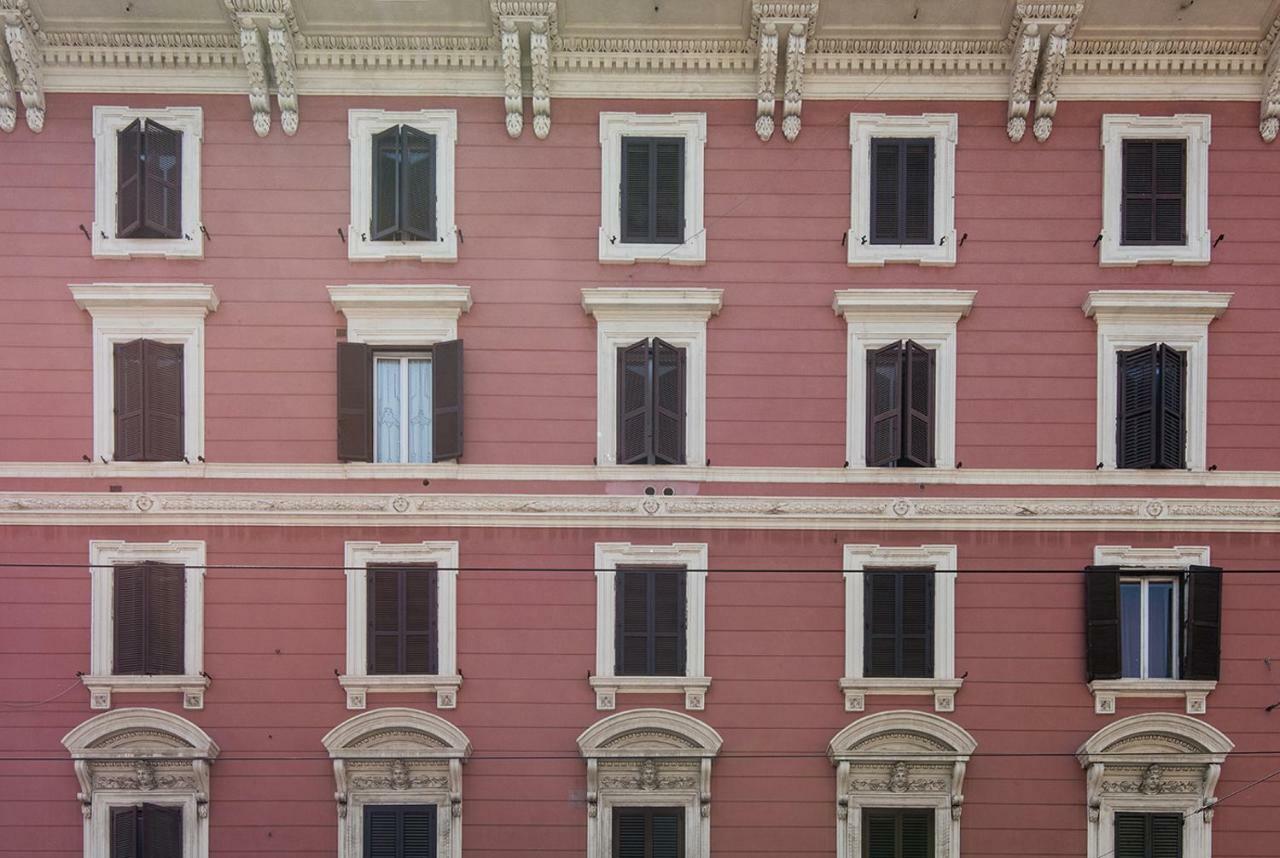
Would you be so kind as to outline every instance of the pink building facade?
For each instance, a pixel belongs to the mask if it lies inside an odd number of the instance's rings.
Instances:
[[[851,858],[1260,858],[1278,853],[1280,593],[1280,386],[1275,124],[1274,9],[1264,2],[1202,2],[1174,13],[1070,3],[922,3],[918,10],[736,0],[671,10],[562,0],[448,4],[425,19],[414,3],[235,0],[96,12],[70,0],[0,1],[0,555],[0,854],[140,858],[252,855],[654,858],[775,855]]]

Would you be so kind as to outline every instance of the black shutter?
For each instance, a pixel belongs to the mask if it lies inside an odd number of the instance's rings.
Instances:
[[[892,572],[865,572],[864,577],[864,675],[868,677],[889,677],[897,675],[898,636],[897,631],[897,620],[898,612],[896,575]]]
[[[432,349],[432,460],[436,462],[461,458],[463,451],[463,344],[460,339],[435,344]]]
[[[182,238],[181,207],[182,166],[181,161],[182,133],[168,128],[148,119],[143,127],[143,232],[147,237],[164,238]]]
[[[401,571],[397,569],[368,569],[366,574],[367,580],[367,669],[370,674],[402,674],[403,660],[402,656],[403,638],[401,621],[403,592]]]
[[[934,574],[932,570],[883,570],[864,573],[864,675],[870,677],[929,677],[933,675],[934,593]]]
[[[901,244],[899,228],[902,209],[900,177],[901,173],[901,147],[894,140],[873,140],[871,144],[870,216],[871,244]]]
[[[1183,633],[1182,637],[1183,647],[1182,678],[1190,680],[1219,680],[1220,668],[1221,607],[1222,570],[1216,567],[1192,566],[1186,576],[1183,590],[1185,602]]]
[[[895,575],[900,593],[899,604],[900,652],[899,659],[899,677],[931,677],[933,673],[934,589],[934,573],[930,571],[900,572]]]
[[[394,126],[374,135],[372,142],[372,204],[370,238],[375,241],[395,240],[399,237],[401,216],[400,210],[401,200],[401,143],[400,126]]]
[[[363,858],[435,858],[437,834],[436,807],[431,805],[366,805],[364,811]]]
[[[672,810],[664,812],[656,811],[651,813],[650,819],[652,848],[650,854],[652,858],[680,858],[683,854],[683,810]]]
[[[896,464],[901,457],[902,432],[903,352],[902,343],[898,342],[867,353],[867,465],[872,466],[888,466]]]
[[[872,244],[931,244],[933,240],[934,143],[932,139],[879,139],[871,142],[870,219]]]
[[[145,614],[145,673],[156,675],[180,675],[184,673],[185,625],[185,567],[169,564],[147,563],[144,568],[146,583]]]
[[[401,810],[401,849],[400,858],[436,858],[436,806],[407,806]]]
[[[1122,151],[1122,245],[1151,244],[1153,240],[1154,202],[1153,196],[1154,182],[1154,143],[1149,140],[1124,140]]]
[[[679,569],[626,568],[617,570],[615,579],[616,601],[615,624],[615,671],[618,675],[677,676],[685,674],[686,601],[685,596],[685,570]]]
[[[617,464],[651,463],[652,411],[652,389],[650,369],[651,350],[647,339],[618,349]]]
[[[1090,566],[1085,568],[1086,655],[1088,681],[1121,678],[1122,668],[1120,608],[1120,568],[1116,566]]]
[[[863,809],[862,830],[862,858],[933,858],[933,811],[880,808]]]
[[[141,846],[139,858],[183,858],[182,808],[175,806],[144,804],[142,807]]]
[[[400,240],[436,241],[436,200],[435,177],[436,139],[434,135],[424,133],[409,126],[402,126],[401,141],[401,165]]]
[[[110,858],[146,858],[139,854],[139,844],[141,807],[131,805],[112,807],[110,811]]]
[[[1181,245],[1186,243],[1185,226],[1185,183],[1186,140],[1165,140],[1155,142],[1154,213],[1154,223],[1153,230],[1155,243],[1166,245]]]
[[[624,137],[622,141],[622,165],[620,181],[620,218],[622,243],[646,243],[679,244],[684,241],[684,138],[650,138]]]
[[[902,223],[901,232],[903,244],[931,244],[933,240],[933,211],[934,143],[932,139],[902,141],[903,156],[902,197]]]
[[[1182,814],[1149,814],[1150,836],[1150,858],[1182,858],[1182,835],[1184,820]]]
[[[1115,838],[1114,858],[1181,858],[1183,817],[1178,814],[1117,813],[1114,820]]]
[[[651,617],[653,665],[652,674],[660,676],[680,676],[685,674],[686,600],[685,573],[682,569],[650,572],[650,586],[652,597]]]
[[[685,464],[685,350],[671,345],[658,338],[653,338],[651,355],[653,384],[652,405],[653,409],[652,460],[659,464]]]
[[[438,577],[436,569],[432,567],[400,570],[402,576],[404,616],[403,672],[409,674],[438,674],[438,612]]]
[[[1186,354],[1161,343],[1158,348],[1159,386],[1159,410],[1158,463],[1161,468],[1180,469],[1185,468],[1185,420]]]
[[[642,569],[618,569],[615,574],[616,605],[615,618],[615,674],[620,675],[651,675],[651,668],[649,657],[650,647],[649,620],[651,607],[648,572]]]
[[[184,444],[183,345],[142,340],[144,383],[144,459],[148,461],[177,461],[184,458]]]
[[[651,241],[651,223],[655,217],[650,192],[650,175],[653,158],[653,141],[648,139],[623,137],[622,143],[621,185],[620,190],[621,220],[621,242],[626,243],[646,243]]]
[[[613,842],[612,855],[616,858],[684,858],[683,808],[651,808],[615,807],[612,812],[613,818]]]
[[[438,669],[438,577],[436,567],[389,567],[367,569],[367,668],[370,674],[435,674]]]
[[[364,817],[364,843],[363,858],[400,858],[399,814],[396,806],[378,806],[366,805]]]
[[[144,340],[135,340],[127,343],[118,343],[113,346],[114,376],[114,424],[115,432],[114,459],[118,461],[140,461],[145,458],[144,441],[144,428],[145,378],[143,358]]]
[[[113,662],[112,673],[118,675],[140,675],[146,673],[146,613],[147,575],[145,566],[118,566],[113,569]]]
[[[1117,420],[1117,467],[1122,468],[1151,468],[1156,466],[1158,459],[1157,414],[1159,345],[1152,345],[1130,351],[1118,352],[1117,357],[1118,385]]]
[[[681,244],[684,240],[684,211],[683,207],[684,193],[684,138],[669,138],[654,141],[653,176],[653,209],[654,213],[653,242],[665,244]]]
[[[903,397],[904,403],[903,412],[906,423],[903,447],[903,456],[907,463],[923,467],[932,467],[934,463],[932,418],[934,409],[935,352],[908,340],[905,345],[906,382]]]
[[[337,351],[337,458],[343,461],[373,461],[372,417],[372,366],[370,349],[364,343],[338,343]]]
[[[117,222],[116,237],[123,238],[139,236],[143,228],[143,176],[143,137],[141,120],[135,120],[117,134]]]
[[[1186,145],[1185,140],[1143,140],[1132,139],[1124,141],[1122,152],[1122,182],[1121,243],[1127,245],[1180,245],[1185,243]]]

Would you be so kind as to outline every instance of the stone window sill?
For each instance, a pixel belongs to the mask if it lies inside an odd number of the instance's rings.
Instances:
[[[918,696],[933,696],[935,712],[952,712],[955,708],[955,695],[963,683],[961,679],[876,677],[845,677],[840,680],[840,688],[844,695],[846,711],[860,712],[865,710],[865,698],[869,695]]]
[[[1207,710],[1207,695],[1216,688],[1217,681],[1180,680],[1172,679],[1140,679],[1127,678],[1115,680],[1095,680],[1087,685],[1095,700],[1095,714],[1114,714],[1116,710],[1116,699],[1122,697],[1133,698],[1185,697],[1187,714],[1205,714]]]
[[[435,694],[437,709],[455,709],[457,704],[457,693],[464,679],[459,675],[344,675],[339,677],[340,684],[346,692],[348,710],[362,710],[366,708],[368,693],[398,693]]]
[[[685,709],[699,711],[705,709],[705,694],[711,683],[711,677],[689,677],[685,676],[665,677],[633,676],[592,676],[589,681],[596,694],[597,710],[612,710],[616,708],[616,695],[624,693],[651,694],[685,694]]]
[[[184,709],[203,709],[203,694],[209,683],[209,678],[201,674],[186,675],[81,675],[82,682],[89,689],[91,709],[110,709],[112,693],[152,693],[181,692]]]

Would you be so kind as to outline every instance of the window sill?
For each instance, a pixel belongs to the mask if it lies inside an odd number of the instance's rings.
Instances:
[[[847,235],[848,251],[847,262],[849,266],[883,266],[889,263],[908,263],[926,266],[952,266],[956,265],[955,234],[953,229],[945,234],[942,244],[912,245],[885,245],[861,244],[862,236],[855,236],[851,229]]]
[[[372,241],[364,239],[354,226],[348,225],[348,259],[352,261],[386,261],[408,259],[430,262],[431,261],[452,262],[458,259],[458,244],[456,230],[449,230],[443,237],[433,241],[396,242],[392,241]]]
[[[616,695],[626,693],[649,694],[684,694],[686,710],[700,711],[705,708],[705,695],[711,684],[711,677],[691,677],[685,676],[665,677],[633,676],[591,676],[590,685],[596,693],[596,710],[612,710],[616,708]]]
[[[846,711],[860,712],[865,710],[865,697],[870,695],[917,696],[933,696],[934,710],[940,712],[952,712],[955,708],[955,695],[963,683],[963,679],[875,677],[845,677],[840,680],[839,685],[844,695]]]
[[[203,237],[198,224],[189,237],[172,239],[107,238],[102,236],[106,229],[94,222],[92,229],[93,237],[91,250],[93,258],[124,258],[147,257],[180,258],[203,258]]]
[[[110,709],[112,693],[152,693],[175,692],[182,693],[183,709],[203,709],[203,695],[210,682],[208,677],[202,674],[185,674],[181,675],[81,675],[82,682],[89,689],[91,697],[90,702],[91,709],[100,710]]]
[[[705,231],[679,244],[625,244],[620,241],[613,241],[602,227],[599,234],[599,262],[609,264],[630,264],[638,262],[663,262],[672,264],[701,265],[706,263],[706,240]]]
[[[1210,261],[1211,236],[1207,232],[1194,241],[1189,241],[1187,245],[1170,246],[1121,245],[1104,239],[1100,248],[1099,265],[1105,267],[1131,267],[1143,264],[1208,265]]]
[[[463,681],[461,675],[341,675],[338,681],[346,693],[346,708],[350,710],[362,710],[367,707],[367,693],[398,693],[435,694],[437,709],[455,709],[457,704],[457,693]]]
[[[1216,688],[1217,681],[1178,680],[1174,679],[1139,679],[1128,678],[1113,680],[1095,680],[1087,685],[1095,700],[1095,714],[1114,714],[1116,710],[1116,699],[1120,697],[1131,698],[1150,698],[1185,697],[1187,714],[1205,714],[1207,710],[1207,695]]]

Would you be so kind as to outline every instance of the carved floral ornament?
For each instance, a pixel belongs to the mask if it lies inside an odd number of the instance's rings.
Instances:
[[[761,2],[757,0],[752,5],[752,24],[751,37],[757,46],[758,55],[757,72],[758,78],[756,131],[761,140],[768,141],[774,132],[774,108],[780,50],[785,47],[783,132],[786,139],[793,142],[800,133],[805,58],[809,42],[814,35],[819,2]],[[780,40],[785,33],[785,41]]]
[[[560,46],[558,28],[556,0],[491,0],[490,6],[495,38],[499,47],[503,77],[504,101],[507,131],[510,137],[519,138],[524,126],[523,103],[521,27],[527,28],[531,79],[534,134],[537,139],[545,139],[550,133],[550,75],[552,49]]]
[[[300,33],[291,0],[222,0],[237,32],[242,60],[248,75],[248,91],[254,129],[257,136],[264,137],[269,133],[271,123],[270,88],[274,86],[281,115],[281,124],[286,135],[296,134],[299,120],[295,76],[295,54],[294,39]]]
[[[4,37],[0,46],[0,130],[11,132],[16,126],[17,100],[20,96],[29,130],[38,133],[44,128],[45,104],[42,77],[42,62],[43,34],[27,0],[0,0],[0,23]]]
[[[1043,142],[1049,138],[1057,105],[1057,88],[1080,15],[1084,8],[1084,2],[1036,2],[1017,4],[1008,39],[1011,44],[1009,116],[1007,130],[1011,141],[1018,142],[1024,136],[1033,96],[1036,103],[1033,128],[1036,139]]]

